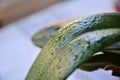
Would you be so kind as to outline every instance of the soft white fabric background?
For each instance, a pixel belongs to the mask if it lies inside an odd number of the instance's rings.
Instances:
[[[35,46],[31,41],[31,36],[35,33],[40,29],[47,25],[59,20],[67,18],[68,19],[73,19],[79,17],[85,16],[97,13],[110,12],[114,12],[113,1],[111,0],[69,0],[64,2],[63,2],[53,6],[45,10],[31,15],[21,20],[15,22],[11,24],[0,30],[0,80],[24,80],[25,77],[29,69],[36,57],[40,51],[40,49]],[[110,76],[111,75],[111,71],[106,72],[103,70],[96,71],[91,73],[82,71],[81,70],[77,70],[67,79],[70,80],[111,80],[120,80],[119,78]]]

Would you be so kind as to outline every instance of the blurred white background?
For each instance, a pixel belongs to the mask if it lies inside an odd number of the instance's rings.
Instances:
[[[64,19],[73,19],[93,14],[107,12],[115,12],[113,0],[67,0],[54,5],[44,10],[37,12],[26,17],[20,20],[14,22],[1,29],[0,30],[0,80],[24,80],[25,77],[28,71],[36,57],[40,51],[40,49],[34,45],[33,44],[31,41],[31,36],[37,32],[39,30],[45,26],[57,21]],[[102,80],[100,79],[107,80],[120,80],[119,78],[111,76],[111,71],[104,72],[106,71],[102,70],[99,70],[91,73],[78,70],[77,70],[67,79],[70,80]]]

